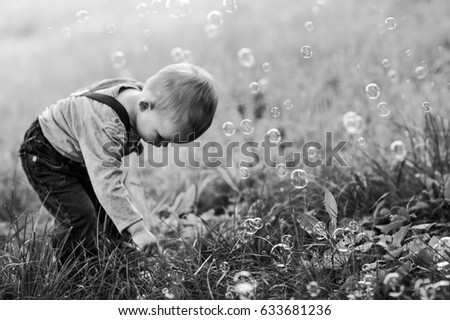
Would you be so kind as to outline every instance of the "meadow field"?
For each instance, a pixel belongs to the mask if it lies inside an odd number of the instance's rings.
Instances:
[[[0,299],[450,299],[450,127],[450,2],[443,0],[344,0],[271,0],[112,1],[0,0],[0,66],[3,82],[0,92]],[[149,212],[143,219],[160,240],[162,255],[150,258],[128,247],[104,249],[98,270],[88,264],[57,266],[49,240],[53,220],[41,205],[23,173],[17,152],[26,129],[47,106],[96,80],[125,76],[144,81],[164,66],[179,61],[187,61],[205,68],[216,77],[221,92],[218,110],[211,128],[198,140],[203,144],[214,141],[222,145],[232,142],[262,141],[269,130],[276,129],[273,139],[292,142],[293,147],[282,157],[281,149],[273,153],[277,168],[263,164],[248,168],[241,167],[242,153],[226,154],[231,165],[214,168],[206,166],[181,168],[172,162],[160,169],[147,165],[140,169]],[[309,158],[324,162],[319,166],[282,167],[293,151],[301,151],[305,142],[325,143],[326,132],[332,132],[334,144],[346,141],[340,153],[346,165],[334,160],[326,166],[327,152],[308,148]],[[144,157],[162,157],[164,151],[145,145]],[[239,124],[249,118],[252,130]],[[197,150],[196,157],[202,158],[205,154]]]

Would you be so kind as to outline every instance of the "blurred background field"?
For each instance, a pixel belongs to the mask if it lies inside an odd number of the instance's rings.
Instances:
[[[333,131],[334,141],[349,140],[343,152],[349,171],[368,172],[373,158],[387,171],[396,164],[389,148],[393,141],[402,140],[410,149],[420,144],[411,145],[405,130],[422,132],[426,112],[444,116],[444,126],[448,126],[447,118],[450,106],[450,2],[443,0],[384,0],[380,1],[356,0],[282,0],[239,0],[237,10],[227,14],[221,0],[190,0],[192,11],[187,17],[172,18],[165,9],[159,13],[151,13],[151,1],[111,1],[1,0],[0,21],[0,67],[2,78],[0,94],[0,200],[2,204],[0,219],[6,221],[26,211],[37,212],[41,209],[37,198],[30,189],[18,162],[17,151],[25,130],[44,108],[79,88],[101,79],[120,76],[127,76],[143,81],[167,64],[173,63],[172,49],[178,47],[191,52],[189,61],[210,71],[220,83],[220,101],[217,115],[211,128],[200,140],[204,142],[213,140],[224,143],[233,139],[241,141],[253,139],[260,141],[269,128],[280,128],[284,141],[293,141],[297,147],[310,140],[324,142],[325,131]],[[144,184],[150,207],[163,200],[168,204],[192,182],[210,174],[211,169],[143,168]],[[248,137],[239,132],[229,138],[222,133],[222,123],[232,121],[237,128],[244,117],[255,121],[255,131]],[[304,168],[313,177],[328,180],[324,185],[334,186],[347,176],[339,170]],[[353,111],[363,117],[363,130],[351,135],[343,125],[342,118],[347,111]],[[215,30],[205,31],[208,13],[216,9],[222,13],[223,24]],[[251,48],[255,58],[255,65],[248,68],[240,64],[237,54],[241,48]],[[368,83],[377,83],[381,90],[380,98],[370,100],[364,91]],[[123,52],[126,60],[120,68],[113,67],[111,56],[116,51]],[[299,50],[306,45],[311,46],[313,55],[306,59]],[[387,102],[390,114],[386,117],[377,106],[382,101]],[[261,92],[254,94],[249,88],[250,82],[259,82]],[[424,167],[418,169],[421,173],[434,170],[431,163],[423,160]],[[87,10],[87,19],[82,22],[77,21],[76,12]],[[228,173],[239,184],[238,167],[234,166]],[[280,117],[272,117],[270,110],[274,105],[281,109]],[[284,99],[292,99],[294,107],[289,110],[283,107]],[[257,177],[264,168],[251,169],[251,177]],[[395,19],[395,29],[385,21],[390,16]],[[274,175],[268,183],[279,184],[281,180]],[[148,5],[148,11],[138,10],[143,2]],[[423,102],[428,102],[431,110],[424,110]]]
[[[450,92],[450,75],[449,4],[445,1],[294,1],[239,1],[237,11],[226,13],[221,1],[191,0],[192,13],[186,17],[172,18],[167,12],[151,13],[151,1],[146,11],[138,11],[139,1],[20,1],[3,2],[0,19],[2,87],[0,101],[2,123],[0,137],[2,217],[6,219],[5,205],[12,207],[11,188],[23,190],[24,181],[17,160],[17,149],[27,127],[45,107],[79,88],[103,78],[127,76],[143,81],[165,65],[174,62],[171,51],[175,46],[191,51],[191,61],[211,71],[219,81],[221,89],[219,111],[212,128],[202,137],[202,141],[215,140],[221,142],[228,141],[221,131],[223,121],[233,121],[237,127],[243,116],[258,121],[251,139],[259,140],[271,127],[283,128],[284,139],[300,143],[310,140],[323,141],[325,131],[334,131],[334,140],[350,139],[356,144],[361,135],[367,142],[365,148],[384,154],[392,141],[404,138],[396,124],[421,125],[424,112],[420,104],[429,100],[433,112],[446,114]],[[186,174],[186,170],[154,170],[146,188],[154,197],[161,196],[162,190],[172,188],[176,180],[167,175]],[[346,111],[354,111],[363,116],[366,129],[356,137],[347,134],[341,120]],[[213,38],[205,32],[208,12],[220,10],[224,21]],[[239,63],[237,53],[242,48],[251,48],[257,63],[248,69]],[[364,87],[373,81],[381,87],[381,97],[371,102],[365,94]],[[118,50],[125,54],[126,63],[119,69],[114,68],[110,56]],[[264,90],[258,101],[249,89],[249,84],[254,81],[261,83]],[[381,100],[389,103],[390,115],[382,118],[376,106]],[[307,60],[302,57],[299,49],[305,45],[312,46],[313,56]],[[426,65],[426,77],[419,79],[413,70],[421,64]],[[268,111],[274,106],[281,107],[281,117],[273,118]],[[87,11],[87,19],[80,24],[75,15],[81,10]],[[290,110],[283,109],[282,101],[291,98],[295,107]],[[389,17],[395,17],[396,27],[391,31],[385,21]],[[353,163],[350,155],[346,160],[351,166],[362,167],[360,159]],[[241,140],[250,138],[238,133],[230,138]],[[19,184],[13,187],[13,176],[17,169]],[[270,72],[264,72],[263,63],[270,64]],[[396,70],[397,76],[388,75],[389,70]],[[152,182],[156,180],[164,184],[157,187]],[[254,118],[263,111],[262,119]],[[381,62],[387,58],[389,66]]]

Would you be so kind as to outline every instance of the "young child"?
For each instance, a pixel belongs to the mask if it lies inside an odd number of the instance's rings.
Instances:
[[[179,143],[189,142],[201,136],[210,126],[215,113],[218,101],[217,91],[211,75],[202,68],[185,63],[166,66],[143,84],[135,80],[122,78],[100,81],[53,104],[43,112],[27,131],[19,151],[25,173],[44,206],[55,217],[56,227],[52,236],[53,246],[59,250],[60,259],[63,263],[72,255],[77,256],[82,252],[90,257],[98,254],[98,233],[103,231],[107,237],[113,240],[130,237],[138,248],[151,254],[157,253],[159,249],[156,237],[144,226],[143,219],[146,206],[135,167],[130,166],[128,173],[122,164],[123,157],[128,156],[131,164],[135,163],[141,149],[139,143],[140,139],[156,147],[165,146],[170,142]],[[95,91],[94,97],[89,91]]]

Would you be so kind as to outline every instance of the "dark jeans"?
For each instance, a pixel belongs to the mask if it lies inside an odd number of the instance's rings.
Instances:
[[[71,160],[61,155],[44,136],[38,121],[36,120],[27,131],[19,151],[24,171],[31,185],[37,193],[43,205],[56,220],[56,226],[52,235],[52,244],[59,252],[61,262],[65,262],[70,256],[79,257],[81,253],[90,257],[98,255],[98,245],[99,235],[118,241],[121,237],[117,229],[109,218],[100,204],[95,194],[86,169],[82,164]]]

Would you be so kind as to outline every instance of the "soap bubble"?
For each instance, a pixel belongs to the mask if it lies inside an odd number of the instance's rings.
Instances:
[[[423,66],[417,66],[414,71],[417,78],[418,79],[420,80],[424,79],[427,75],[427,68]]]
[[[271,71],[271,67],[270,63],[266,62],[262,64],[262,68],[265,73],[267,73]]]
[[[260,88],[259,83],[254,81],[249,84],[250,91],[252,94],[256,94],[260,92]]]
[[[318,160],[320,157],[319,153],[317,148],[313,146],[312,146],[308,148],[307,151],[308,160],[313,162]]]
[[[407,153],[406,147],[404,143],[402,141],[398,140],[397,140],[393,142],[392,143],[390,147],[390,148],[396,161],[403,161]]]
[[[326,227],[325,223],[318,221],[314,226],[312,230],[312,236],[317,240],[323,240],[327,238],[327,234]]]
[[[273,129],[268,130],[267,134],[269,137],[270,142],[279,143],[281,140],[281,134],[279,130],[275,128],[271,128]]]
[[[226,273],[230,270],[230,266],[228,262],[224,261],[220,263],[219,268],[221,272]]]
[[[366,139],[364,137],[360,137],[358,140],[359,144],[362,146],[364,146],[366,143]]]
[[[332,233],[332,238],[335,242],[335,248],[340,252],[350,252],[353,250],[354,238],[354,237],[350,229],[351,228],[338,228]]]
[[[289,249],[292,249],[294,245],[294,240],[292,235],[286,234],[287,235],[283,235],[281,239],[281,243],[286,245]]]
[[[70,27],[65,27],[61,28],[60,32],[63,39],[67,39],[71,37],[71,31]]]
[[[123,68],[126,65],[127,61],[124,52],[120,51],[116,51],[111,54],[110,59],[114,68],[117,69]]]
[[[85,10],[78,10],[75,15],[76,19],[79,23],[83,23],[88,20],[89,16],[88,12]]]
[[[313,21],[306,21],[304,25],[306,30],[309,32],[313,31],[314,30],[314,26],[312,22]]]
[[[387,102],[380,102],[377,106],[377,108],[379,111],[381,117],[387,117],[390,113],[390,111],[389,106]]]
[[[292,100],[290,99],[285,99],[283,102],[283,107],[287,110],[291,110],[293,107],[294,106]]]
[[[151,48],[147,45],[144,45],[143,47],[143,51],[148,52],[150,49]]]
[[[172,299],[174,298],[174,294],[170,292],[171,291],[167,288],[163,288],[162,290],[162,294],[163,293],[165,298],[168,299]]]
[[[321,289],[316,281],[312,281],[308,283],[306,287],[308,292],[310,296],[314,298],[318,296],[320,294],[321,290]]]
[[[150,5],[150,10],[151,8],[152,13],[159,13],[163,11],[164,7],[164,2],[161,0],[153,0]]]
[[[189,0],[168,0],[166,3],[166,9],[167,7],[169,17],[174,18],[185,17],[189,15],[192,11]]]
[[[431,111],[431,106],[430,102],[426,101],[422,103],[422,109],[425,110],[423,111],[427,113]]]
[[[255,295],[255,287],[252,283],[248,282],[240,282],[234,286],[233,290],[238,296],[240,300],[246,300],[253,299]]]
[[[357,232],[359,230],[360,226],[358,222],[354,220],[349,222],[349,227],[352,232]]]
[[[217,10],[212,10],[214,11],[210,11],[207,15],[207,20],[209,23],[218,27],[224,24],[224,20],[221,12]]]
[[[392,17],[388,17],[385,21],[385,23],[388,29],[391,30],[395,29],[397,25],[397,24],[396,20]]]
[[[359,115],[352,111],[349,111],[343,115],[343,123],[348,133],[353,134],[358,134],[362,132],[364,128],[364,125],[363,118]]]
[[[181,62],[183,59],[183,52],[184,50],[180,47],[174,47],[170,52],[172,59],[175,62]]]
[[[225,11],[228,13],[232,13],[236,11],[238,6],[236,0],[223,0],[223,3],[222,3],[225,8]]]
[[[219,28],[215,25],[211,24],[207,24],[205,27],[205,34],[206,34],[208,38],[213,38],[217,37]]]
[[[106,25],[106,29],[109,34],[113,34],[117,32],[117,27],[115,23],[111,22]]]
[[[222,128],[223,133],[227,136],[231,136],[235,134],[236,130],[234,124],[230,121],[228,121],[223,123]]]
[[[249,168],[245,167],[241,167],[240,169],[239,167],[239,172],[240,178],[246,180],[244,179],[248,179],[250,177],[250,173]]]
[[[379,87],[376,83],[369,83],[365,88],[365,92],[369,99],[372,100],[378,99],[380,97],[381,91]]]
[[[288,171],[286,165],[284,163],[280,163],[276,165],[275,170],[276,174],[281,178],[286,177],[288,173]]]
[[[305,170],[299,169],[295,170],[291,173],[291,184],[297,189],[302,189],[306,187],[309,182],[309,177]]]
[[[281,268],[285,267],[289,264],[291,260],[291,256],[292,252],[290,247],[284,243],[279,243],[272,247],[270,254],[274,265]]]
[[[255,129],[253,124],[252,120],[248,119],[245,119],[240,122],[240,131],[244,134],[248,134],[246,135],[253,133],[254,129]]]
[[[412,55],[412,51],[409,49],[408,48],[405,52],[406,56],[410,57]]]
[[[148,14],[149,10],[148,5],[146,3],[142,2],[136,5],[136,10],[139,17],[144,17]]]
[[[394,297],[399,297],[403,292],[405,287],[404,286],[400,284],[400,276],[397,272],[393,272],[387,274],[384,279],[383,282],[384,285],[389,292],[389,296]]]
[[[432,247],[435,252],[433,259],[436,262],[445,262],[443,261],[449,262],[450,260],[450,237],[443,237]]]
[[[256,61],[251,49],[247,48],[243,48],[239,50],[238,55],[238,59],[241,65],[245,67],[250,68],[254,66]]]
[[[382,60],[382,64],[384,68],[389,68],[390,66],[390,61],[386,58]]]
[[[280,113],[280,109],[277,107],[272,107],[271,110],[271,115],[274,117],[279,117],[281,112]]]
[[[395,70],[389,70],[387,74],[387,77],[390,83],[394,84],[398,82],[399,80],[399,76],[397,71]]]
[[[303,56],[303,58],[307,59],[312,57],[313,53],[312,48],[310,46],[306,45],[302,47],[300,51],[302,56]]]
[[[253,219],[253,223],[254,227],[258,229],[258,230],[262,228],[264,225],[262,219],[258,217],[257,217]]]
[[[185,50],[182,51],[181,57],[182,61],[191,63],[193,59],[193,58],[192,54],[190,50],[185,49]]]
[[[246,219],[243,223],[243,227],[246,229],[248,234],[252,235],[256,233],[259,229],[256,226],[254,220],[254,219],[249,218],[251,219]]]

